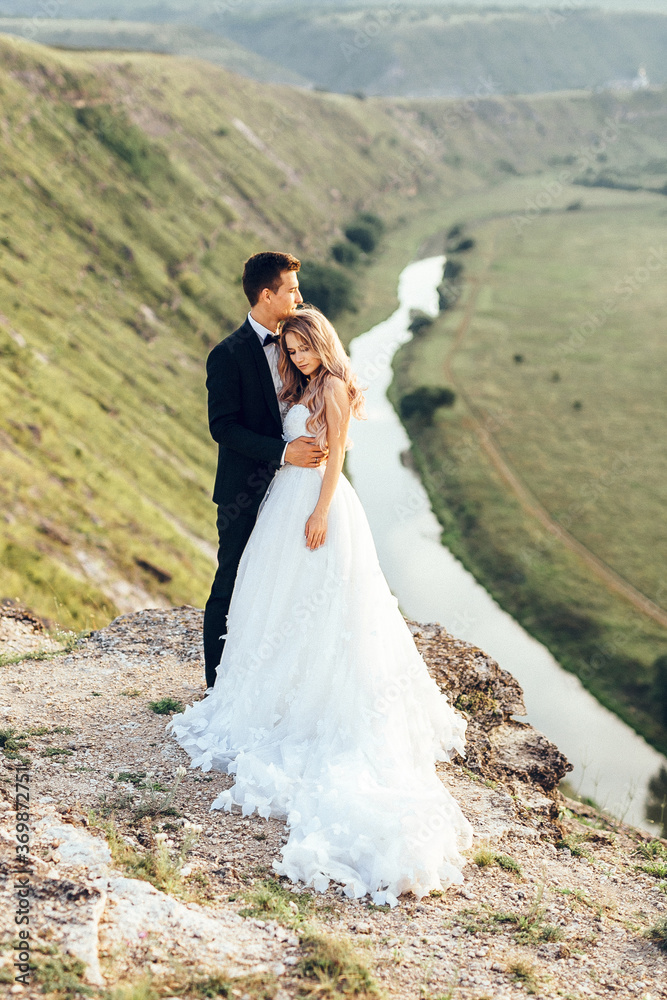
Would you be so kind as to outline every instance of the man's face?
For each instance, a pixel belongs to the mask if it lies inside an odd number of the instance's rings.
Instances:
[[[296,271],[283,271],[281,275],[281,285],[277,291],[273,292],[269,289],[264,290],[268,295],[268,303],[277,322],[284,320],[295,313],[299,304],[303,302],[299,287],[298,277]]]

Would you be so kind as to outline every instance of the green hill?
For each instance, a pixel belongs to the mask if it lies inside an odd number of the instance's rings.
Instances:
[[[68,3],[59,8],[58,17],[7,19],[5,30],[47,44],[78,48],[140,49],[193,55],[264,81],[300,83],[338,92],[411,96],[458,96],[494,93],[530,93],[629,86],[642,66],[654,84],[667,83],[667,13],[592,9],[572,4],[556,4],[539,10],[518,5],[488,7],[426,3],[396,4],[302,4],[229,2],[208,6],[185,2],[145,6]],[[70,11],[81,19],[63,19]]]
[[[548,10],[506,9],[475,10],[431,4],[374,8],[362,5],[347,9],[310,8],[287,16],[283,8],[252,15],[244,5],[224,18],[224,33],[238,43],[299,73],[320,87],[338,91],[413,96],[458,96],[481,93],[526,93],[602,87],[635,77],[640,66],[645,66],[653,83],[667,83],[667,16],[659,14],[616,13],[555,4]]]
[[[307,84],[306,80],[285,67],[262,57],[223,37],[189,25],[166,23],[144,23],[134,20],[95,20],[51,18],[2,17],[0,21],[0,33],[16,35],[41,43],[64,48],[147,51],[195,57],[261,81],[294,84]]]
[[[664,105],[660,93],[594,97],[579,95],[479,101],[473,115],[467,103],[368,100],[265,86],[203,63],[166,56],[59,52],[7,37],[0,40],[0,88],[4,116],[0,136],[0,499],[0,597],[19,598],[41,613],[68,625],[84,626],[145,602],[202,604],[210,580],[214,517],[210,498],[216,452],[206,427],[203,363],[210,346],[236,326],[246,309],[238,278],[244,257],[265,246],[281,246],[322,262],[356,210],[373,210],[387,222],[388,234],[376,259],[355,269],[359,313],[343,315],[339,326],[346,338],[387,314],[394,301],[396,276],[425,236],[438,231],[450,214],[450,200],[468,191],[501,190],[510,169],[534,175],[553,159],[590,146],[612,120],[633,122],[613,148],[609,166],[623,167],[623,156],[658,157],[657,113]]]

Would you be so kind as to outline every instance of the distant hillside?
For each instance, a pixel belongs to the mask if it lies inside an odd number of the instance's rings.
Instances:
[[[0,33],[15,34],[43,44],[67,48],[148,51],[196,57],[260,81],[294,84],[307,84],[306,80],[291,70],[246,49],[234,42],[196,27],[166,23],[144,23],[134,20],[71,20],[49,18],[1,17],[0,22]]]
[[[494,91],[504,93],[528,93],[603,87],[615,81],[632,79],[644,65],[653,83],[667,82],[667,15],[615,14],[555,4],[551,11],[499,10],[463,13],[431,4],[375,11],[362,7],[344,11],[310,10],[286,17],[284,11],[266,12],[253,16],[243,7],[223,20],[225,33],[240,44],[301,74],[318,86],[333,90],[411,96],[460,96]]]
[[[63,4],[56,17],[13,18],[4,29],[47,44],[81,48],[128,48],[193,55],[264,81],[298,83],[344,93],[409,96],[461,96],[494,93],[531,93],[629,86],[642,66],[653,84],[667,83],[667,13],[603,11],[561,2],[538,10],[521,6],[489,7],[419,3],[402,4],[282,3],[235,2],[198,5],[182,2],[133,6],[123,3]],[[67,13],[76,14],[81,20],[64,20]]]
[[[238,9],[240,4],[235,0],[175,0],[59,0],[57,16],[69,18],[100,17],[166,22],[181,19],[193,24],[214,12],[221,18]],[[446,0],[432,0],[431,7],[443,9],[454,9],[460,12],[483,9],[503,10],[510,9],[550,9],[567,14],[584,5],[568,0],[509,0],[465,0],[450,2]],[[667,14],[667,0],[598,0],[585,6],[598,9],[629,12],[657,11]],[[359,0],[291,0],[291,11],[360,8]],[[242,0],[245,13],[253,13],[275,9],[278,0]],[[22,0],[0,0],[0,14],[15,16],[25,15],[25,6]],[[365,0],[365,8],[391,7],[387,0]],[[424,0],[402,0],[400,8],[424,7]]]
[[[266,246],[286,247],[303,257],[330,263],[329,249],[356,210],[380,213],[389,230],[375,263],[355,267],[360,312],[339,321],[346,337],[391,309],[397,275],[423,237],[438,230],[452,195],[498,185],[515,171],[533,175],[578,150],[593,149],[611,120],[631,124],[609,148],[608,168],[623,167],[623,157],[655,159],[663,145],[664,94],[648,92],[618,97],[577,95],[479,101],[474,110],[451,101],[371,101],[262,85],[200,62],[148,54],[64,53],[7,37],[0,39],[0,91],[4,113],[0,133],[0,474],[0,598],[19,598],[41,614],[80,627],[150,602],[202,604],[210,578],[214,520],[210,496],[216,454],[206,426],[203,366],[209,348],[238,324],[247,309],[238,281],[243,259]]]

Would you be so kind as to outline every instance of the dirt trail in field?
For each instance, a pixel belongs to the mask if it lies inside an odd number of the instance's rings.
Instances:
[[[662,626],[667,628],[667,613],[627,581],[560,525],[549,513],[512,468],[480,416],[476,406],[454,373],[453,362],[456,353],[460,349],[475,314],[478,298],[494,258],[496,234],[501,220],[494,220],[491,224],[491,243],[481,273],[469,281],[469,292],[463,316],[456,332],[452,346],[445,360],[444,367],[447,377],[468,406],[474,427],[486,455],[511,489],[526,512],[537,519],[545,528],[567,547],[579,556],[609,589],[619,594],[638,610]]]

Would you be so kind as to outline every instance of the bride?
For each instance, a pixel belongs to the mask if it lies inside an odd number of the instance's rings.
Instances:
[[[435,761],[447,761],[452,750],[464,755],[465,723],[431,679],[381,571],[369,527],[359,499],[342,472],[350,415],[363,418],[363,396],[336,331],[321,312],[308,306],[286,319],[280,333],[281,399],[288,405],[283,436],[287,442],[310,433],[327,453],[327,464],[318,469],[284,465],[273,479],[240,563],[227,621],[227,640],[210,695],[174,717],[168,725],[197,768],[225,770],[236,779],[209,807],[286,819],[289,837],[274,871],[324,891],[333,879],[351,898],[370,894],[375,903],[395,905],[401,893],[411,891],[418,897],[462,879],[463,850],[471,845],[472,828],[436,774]]]

